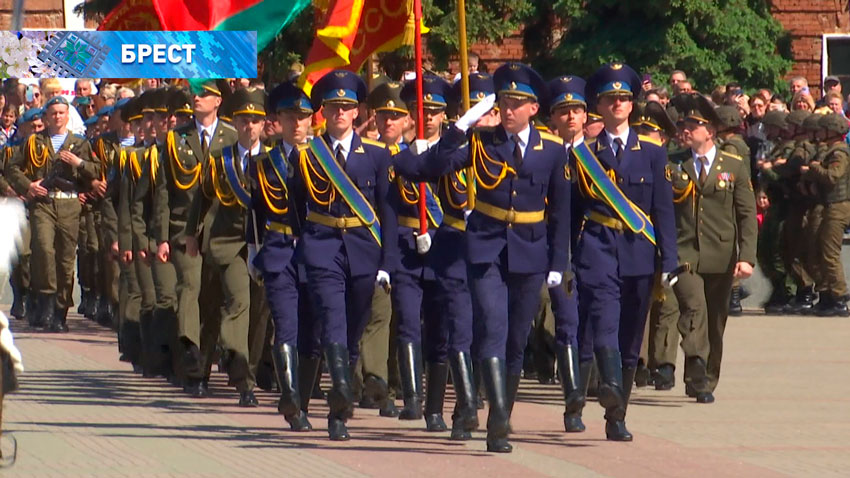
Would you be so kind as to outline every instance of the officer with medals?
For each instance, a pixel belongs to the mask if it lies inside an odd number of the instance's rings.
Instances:
[[[313,312],[322,325],[322,343],[332,383],[328,396],[329,409],[328,432],[331,440],[346,440],[350,437],[344,422],[353,415],[353,394],[351,384],[351,366],[357,362],[359,339],[370,316],[371,300],[376,282],[389,286],[391,273],[397,261],[397,220],[390,203],[390,154],[384,144],[359,137],[353,130],[353,124],[359,113],[358,104],[366,98],[366,86],[358,76],[350,72],[335,70],[326,74],[312,87],[311,100],[314,108],[322,107],[326,123],[326,133],[310,142],[310,146],[293,152],[289,164],[298,164],[298,184],[294,196],[296,205],[306,204],[300,244],[312,297]]]
[[[278,143],[267,152],[258,156],[249,164],[247,174],[251,197],[246,240],[248,247],[248,269],[252,276],[261,277],[274,326],[274,341],[271,349],[280,395],[278,409],[294,432],[313,430],[306,413],[309,397],[318,369],[317,347],[302,346],[302,327],[310,329],[313,325],[299,318],[299,301],[306,299],[300,296],[296,241],[299,231],[295,208],[291,203],[290,195],[295,177],[295,166],[289,163],[290,153],[306,140],[312,115],[312,108],[306,95],[294,85],[288,82],[280,85],[271,92],[269,104],[276,112],[283,131]],[[303,370],[300,359],[303,354],[308,366]]]
[[[563,390],[565,403],[564,424],[565,432],[581,432],[585,430],[581,417],[590,375],[590,366],[592,362],[592,337],[590,339],[588,356],[591,360],[584,362],[585,369],[581,368],[579,358],[579,323],[576,285],[573,268],[571,266],[566,272],[562,285],[547,289],[555,322],[556,357],[560,382]],[[551,98],[550,105],[550,120],[563,140],[565,149],[569,157],[573,148],[585,143],[584,128],[587,122],[587,106],[585,94],[586,81],[578,76],[566,75],[551,80],[548,84]],[[571,227],[571,249],[575,246],[576,234],[580,229],[575,221]],[[574,177],[570,169],[570,180]],[[578,217],[572,216],[574,222]]]
[[[754,194],[749,175],[749,166],[743,158],[720,149],[714,139],[720,120],[711,104],[702,96],[693,93],[683,109],[685,127],[684,140],[689,149],[672,156],[667,172],[673,183],[679,262],[688,265],[689,272],[680,275],[674,287],[680,310],[679,327],[682,337],[682,348],[685,354],[685,373],[686,393],[700,403],[713,403],[713,393],[719,379],[723,334],[729,311],[729,299],[734,278],[745,279],[751,275],[756,258],[757,225]]]
[[[209,331],[210,336],[218,335],[217,342],[223,350],[222,359],[230,381],[240,394],[239,405],[245,407],[258,406],[253,390],[253,379],[250,375],[248,338],[249,330],[250,280],[246,261],[248,252],[245,241],[247,209],[252,202],[245,173],[252,158],[266,154],[266,148],[260,142],[260,134],[264,125],[265,111],[265,93],[261,90],[248,88],[236,91],[227,101],[231,106],[230,113],[237,131],[237,143],[223,146],[220,154],[213,155],[202,171],[200,194],[195,195],[186,220],[186,241],[188,254],[198,250],[202,253],[209,294],[204,295],[204,300],[211,311],[218,310],[215,318],[205,317],[204,328],[217,326],[217,330]],[[198,238],[204,239],[198,249]],[[209,360],[210,355],[205,354],[205,360]]]
[[[496,98],[489,96],[465,113],[426,156],[423,171],[432,176],[440,176],[469,167],[473,168],[478,191],[474,208],[467,220],[466,249],[474,322],[474,350],[489,403],[487,451],[507,453],[513,450],[507,438],[510,430],[509,420],[519,383],[524,351],[544,280],[551,287],[559,286],[569,263],[569,242],[560,239],[569,237],[570,198],[568,164],[562,140],[556,136],[538,131],[530,121],[547,97],[547,85],[531,67],[517,63],[507,63],[495,71],[494,78],[502,123],[494,128],[478,130],[467,135],[467,130],[492,108]],[[417,140],[415,153],[422,153],[427,147],[426,141]],[[462,155],[457,153],[468,140],[470,145]]]
[[[32,276],[32,287],[39,296],[38,303],[39,322],[52,332],[67,332],[66,313],[72,303],[73,275],[81,208],[78,192],[90,191],[93,181],[99,177],[99,167],[85,138],[67,131],[70,105],[64,97],[57,96],[49,99],[44,108],[45,131],[32,135],[16,153],[7,169],[9,184],[21,195],[26,195],[29,202],[30,221],[32,229],[32,269],[39,272]]]
[[[205,364],[200,350],[203,341],[204,351],[211,351],[215,346],[216,326],[207,327],[208,335],[202,334],[199,300],[201,289],[202,259],[198,254],[197,243],[186,236],[186,226],[188,213],[195,196],[200,193],[199,188],[202,169],[209,163],[209,156],[219,154],[225,145],[236,143],[236,132],[233,127],[218,119],[217,114],[222,101],[221,92],[215,82],[211,80],[198,85],[191,91],[194,121],[169,131],[166,141],[167,160],[163,161],[163,180],[156,183],[156,198],[154,202],[157,218],[154,234],[158,244],[157,257],[160,262],[170,261],[174,264],[177,280],[177,307],[179,346],[181,351],[181,366],[185,376],[184,390],[194,397],[205,397],[209,394],[206,370],[209,364]]]
[[[591,328],[594,352],[600,375],[599,401],[606,411],[606,436],[611,441],[631,441],[632,436],[625,427],[625,417],[640,351],[657,265],[656,257],[660,253],[662,278],[667,284],[676,268],[675,220],[673,215],[671,183],[665,178],[666,152],[658,143],[642,136],[628,126],[633,106],[633,98],[640,90],[640,77],[629,67],[621,63],[611,63],[600,67],[588,81],[587,92],[604,124],[604,129],[593,143],[573,148],[580,194],[574,199],[579,202],[576,208],[585,219],[574,257],[578,282],[580,326]]]

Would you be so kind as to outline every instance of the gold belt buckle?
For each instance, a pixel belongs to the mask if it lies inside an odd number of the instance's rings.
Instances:
[[[505,218],[506,222],[512,223],[515,222],[516,218],[516,211],[512,209],[508,210]]]
[[[341,229],[346,227],[346,219],[342,217],[340,217],[336,219],[337,227]]]

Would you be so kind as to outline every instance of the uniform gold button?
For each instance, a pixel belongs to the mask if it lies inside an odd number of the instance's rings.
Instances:
[[[641,183],[643,183],[645,179],[643,178],[645,177],[641,177],[640,180]]]
[[[516,191],[512,191],[512,196],[517,196],[517,192]]]
[[[337,224],[338,228],[344,228],[346,224],[345,218],[340,218],[337,218]]]

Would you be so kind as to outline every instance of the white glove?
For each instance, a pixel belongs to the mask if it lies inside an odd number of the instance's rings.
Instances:
[[[390,285],[390,278],[389,274],[385,271],[379,270],[376,277],[376,284],[380,286],[385,288]]]
[[[490,94],[480,101],[456,121],[455,126],[462,131],[465,132],[483,116],[492,109],[495,104],[496,98],[495,94]]]
[[[563,275],[559,272],[555,271],[549,271],[546,282],[548,288],[559,286],[561,284]]]
[[[425,139],[417,139],[409,146],[414,155],[418,156],[428,151],[429,147],[429,141]]]
[[[416,242],[417,252],[421,255],[426,254],[430,249],[432,242],[430,234],[426,233],[424,234],[420,234],[416,236]]]
[[[257,258],[258,252],[256,246],[252,245],[248,245],[248,255],[246,261],[246,263],[249,275],[254,281],[259,282],[261,277],[261,274],[254,264],[254,260]]]
[[[667,288],[672,288],[678,281],[678,275],[674,276],[667,272],[661,273],[661,283],[662,287]]]

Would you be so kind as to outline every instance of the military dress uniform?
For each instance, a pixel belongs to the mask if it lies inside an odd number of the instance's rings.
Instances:
[[[814,308],[817,314],[823,316],[850,316],[847,304],[849,297],[841,257],[841,252],[845,229],[850,223],[850,148],[842,139],[849,130],[847,120],[843,116],[834,113],[820,117],[819,124],[826,132],[827,149],[821,162],[811,164],[806,176],[817,182],[825,192],[822,219],[818,232],[817,242],[821,258],[821,274],[823,285],[819,292],[820,300]]]
[[[510,452],[512,448],[508,441],[510,411],[516,397],[528,334],[539,303],[539,293],[547,272],[558,274],[568,269],[570,243],[562,239],[569,237],[569,207],[570,199],[568,165],[562,139],[539,131],[530,124],[516,135],[509,135],[502,126],[468,134],[452,126],[429,152],[424,171],[431,176],[440,176],[472,166],[476,173],[477,195],[474,209],[468,217],[466,233],[466,254],[474,320],[474,343],[473,348],[489,402],[487,447],[489,451]],[[494,82],[499,95],[535,101],[547,95],[546,84],[533,69],[521,64],[509,63],[495,71]],[[464,154],[456,154],[468,140],[469,145]],[[548,212],[548,223],[543,219]]]
[[[260,143],[249,147],[239,142],[224,147],[219,155],[213,155],[201,174],[201,194],[196,194],[186,220],[186,234],[201,238],[200,247],[203,257],[204,279],[208,288],[204,298],[207,308],[215,315],[204,318],[203,328],[217,328],[218,342],[223,351],[223,361],[231,383],[240,393],[240,406],[257,406],[252,390],[255,383],[249,365],[249,312],[251,293],[251,283],[246,262],[248,252],[245,240],[247,209],[251,203],[245,174],[251,157],[266,153],[267,148]],[[249,115],[264,117],[265,94],[261,89],[243,89],[233,94],[227,101],[232,104],[232,116]],[[209,345],[202,341],[201,348],[207,367],[211,357]]]
[[[66,319],[67,309],[72,305],[73,273],[81,207],[77,192],[89,190],[92,180],[98,177],[99,169],[87,140],[68,131],[53,139],[47,130],[29,137],[26,144],[18,150],[8,170],[8,181],[19,194],[26,194],[31,182],[52,177],[56,178],[50,186],[47,197],[34,198],[29,205],[32,234],[32,268],[39,272],[31,277],[31,286],[39,296],[38,308],[41,322],[51,331],[67,331]],[[84,160],[79,167],[74,167],[60,160],[57,152],[67,150]],[[45,105],[45,115],[54,104],[70,107],[64,97],[54,97]],[[55,138],[58,148],[52,143]],[[60,186],[68,190],[59,190]]]
[[[314,146],[321,149],[318,157],[312,148],[293,152],[290,162],[299,165],[295,193],[296,204],[306,204],[306,214],[298,219],[304,224],[300,239],[314,313],[322,327],[322,343],[332,383],[328,398],[330,410],[328,418],[329,435],[332,440],[347,440],[349,435],[344,422],[353,415],[353,394],[351,386],[351,366],[357,363],[359,341],[370,315],[371,301],[377,276],[391,275],[396,262],[397,221],[389,201],[390,181],[390,154],[384,144],[365,139],[352,132],[345,138],[334,138],[328,133],[314,139]],[[314,109],[329,103],[357,104],[366,98],[366,87],[360,78],[350,72],[335,70],[322,77],[313,87],[311,99]]]
[[[673,182],[679,262],[688,266],[689,272],[681,275],[674,287],[681,313],[679,324],[685,358],[685,381],[690,394],[701,403],[710,403],[719,378],[723,346],[722,342],[726,321],[735,265],[741,261],[755,265],[757,228],[754,193],[749,177],[749,167],[741,157],[721,150],[715,145],[706,155],[698,155],[690,149],[673,156],[666,172]],[[718,124],[717,114],[704,98],[693,94],[689,110],[685,112],[685,120],[699,124]]]
[[[578,168],[580,192],[575,199],[580,203],[573,209],[586,218],[576,248],[574,259],[577,274],[579,297],[580,337],[586,337],[585,329],[590,326],[593,339],[593,349],[600,374],[599,401],[606,410],[606,435],[610,440],[627,441],[632,439],[624,421],[638,360],[656,272],[671,273],[676,269],[675,221],[673,215],[670,183],[665,176],[666,152],[658,142],[639,135],[631,128],[617,137],[605,130],[587,148],[595,155],[608,178],[620,188],[624,198],[618,207],[638,210],[621,203],[627,201],[640,210],[642,226],[627,226],[619,217],[619,213],[594,190],[593,182],[584,166]],[[640,88],[640,78],[628,66],[618,63],[602,66],[589,80],[587,91],[595,101],[603,95],[630,96]],[[588,362],[593,357],[582,355],[581,362]],[[650,234],[650,220],[654,230],[654,236]]]
[[[271,352],[281,395],[278,404],[278,410],[285,418],[293,431],[307,431],[312,429],[306,414],[310,396],[318,370],[318,349],[313,342],[301,340],[302,328],[311,328],[313,324],[301,322],[299,302],[307,298],[301,296],[296,238],[300,233],[296,207],[291,201],[290,192],[294,187],[296,165],[291,164],[288,159],[297,147],[280,139],[269,151],[254,158],[249,165],[247,175],[251,197],[246,240],[249,250],[249,262],[261,272],[263,285],[274,326],[274,338]],[[312,108],[306,95],[292,83],[282,83],[271,92],[269,104],[277,111],[290,110],[312,114]]]
[[[199,301],[201,290],[202,259],[200,255],[194,257],[187,255],[185,245],[186,221],[190,207],[199,190],[201,171],[209,163],[209,156],[219,154],[224,146],[236,142],[236,132],[233,127],[217,119],[205,129],[197,120],[169,131],[166,141],[166,157],[162,169],[163,179],[155,184],[156,229],[154,234],[158,244],[168,243],[170,250],[170,260],[174,265],[177,278],[177,301],[179,346],[182,350],[181,362],[186,378],[185,390],[196,397],[209,394],[206,383],[208,364],[204,364],[200,349],[202,341],[201,324],[206,315],[202,319]],[[208,81],[192,94],[222,96],[214,82]],[[215,336],[206,338],[211,349],[215,346]]]

